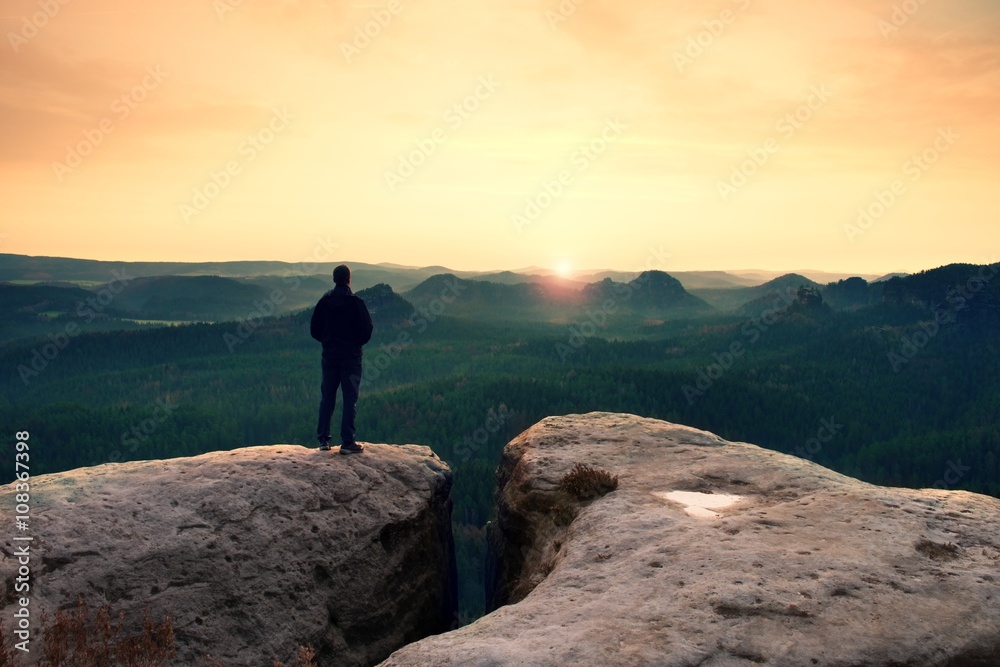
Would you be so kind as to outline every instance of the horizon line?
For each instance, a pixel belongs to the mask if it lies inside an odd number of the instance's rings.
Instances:
[[[720,268],[674,269],[647,267],[626,269],[613,267],[578,269],[571,269],[567,278],[607,272],[630,273],[638,274],[648,270],[659,270],[665,273],[775,273],[779,274],[818,273],[863,277],[868,276],[884,276],[896,274],[912,274],[954,264],[982,265],[975,261],[954,261],[911,271],[904,269],[856,271],[813,267],[785,268],[765,268],[759,267],[737,268]],[[42,254],[36,255],[11,252],[0,252],[0,256],[10,256],[37,259],[56,259],[117,264],[186,264],[190,265],[207,264],[270,263],[292,265],[310,263],[309,260],[290,261],[283,259],[234,259],[188,260],[110,259]],[[389,261],[378,262],[355,260],[321,260],[313,262],[317,265],[336,265],[341,263],[394,268],[401,270],[424,270],[434,267],[445,269],[450,272],[487,274],[508,272],[523,275],[531,275],[528,271],[540,271],[559,276],[557,266],[549,267],[534,265],[515,268],[461,269],[437,263],[418,265]]]

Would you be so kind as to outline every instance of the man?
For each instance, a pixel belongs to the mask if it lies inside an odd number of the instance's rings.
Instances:
[[[370,314],[363,300],[352,293],[350,287],[351,273],[348,265],[338,265],[333,272],[334,289],[326,293],[317,304],[311,318],[311,336],[323,344],[322,361],[322,396],[319,408],[317,435],[321,451],[329,451],[331,418],[335,408],[337,387],[341,387],[344,405],[341,427],[341,454],[362,453],[365,447],[355,441],[355,420],[362,370],[362,346],[370,340],[373,330]]]

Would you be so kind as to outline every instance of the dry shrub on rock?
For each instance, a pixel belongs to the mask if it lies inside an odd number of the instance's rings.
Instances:
[[[618,488],[618,476],[612,476],[609,472],[584,464],[577,464],[560,480],[560,488],[579,500],[588,500],[600,497]]]

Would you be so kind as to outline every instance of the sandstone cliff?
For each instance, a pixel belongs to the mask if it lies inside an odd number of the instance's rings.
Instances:
[[[678,425],[626,415],[597,413],[545,419],[507,445],[498,474],[502,486],[495,542],[495,602],[510,603],[469,626],[406,646],[383,663],[384,667],[625,665],[669,667],[810,667],[997,667],[1000,655],[1000,500],[959,491],[893,489],[869,485],[795,458]],[[561,478],[578,462],[593,465],[620,476],[620,488],[587,504],[574,501],[558,488]]]
[[[298,646],[310,643],[316,648],[320,665],[372,665],[403,645],[451,626],[456,598],[450,520],[451,471],[426,447],[372,445],[365,455],[346,457],[287,444],[212,453],[192,458],[113,464],[36,477],[31,486],[32,583],[31,606],[36,623],[40,611],[69,607],[81,593],[92,603],[108,602],[138,628],[147,606],[155,618],[168,614],[174,618],[178,665],[192,665],[209,654],[227,665],[270,665],[272,655],[286,660]],[[0,573],[4,587],[2,619],[12,619],[11,588],[17,565],[9,530],[5,534]],[[3,526],[13,526],[11,485],[0,488]]]

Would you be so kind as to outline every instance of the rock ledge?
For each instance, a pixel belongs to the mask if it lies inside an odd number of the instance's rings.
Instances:
[[[465,628],[406,646],[383,663],[385,667],[622,665],[670,667],[857,667],[996,667],[1000,661],[1000,499],[960,491],[912,490],[872,486],[800,459],[683,426],[621,414],[595,413],[545,419],[508,444],[498,473],[502,487],[495,542],[495,602],[512,602]],[[576,463],[587,463],[620,476],[619,489],[590,503],[567,509],[557,483]],[[734,495],[705,513],[690,511],[700,496]],[[695,495],[667,496],[677,490]]]
[[[405,644],[451,626],[456,599],[450,516],[451,470],[426,447],[369,445],[367,453],[348,457],[293,445],[275,445],[212,453],[190,458],[111,464],[36,477],[32,481],[31,529],[33,582],[31,592],[32,617],[72,605],[82,593],[91,604],[110,603],[114,611],[122,610],[130,626],[140,627],[145,608],[156,618],[169,614],[174,620],[178,665],[192,665],[209,654],[227,665],[270,665],[272,656],[287,660],[299,645],[313,644],[321,665],[372,665]],[[11,619],[12,584],[17,565],[9,536],[0,557],[0,573],[5,589],[3,619]],[[0,504],[6,514],[13,505],[13,485],[0,487]]]

